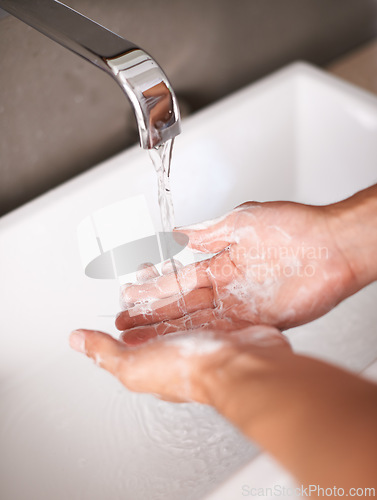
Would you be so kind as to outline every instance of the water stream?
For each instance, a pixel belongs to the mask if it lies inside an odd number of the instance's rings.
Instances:
[[[150,157],[157,174],[158,186],[158,199],[162,229],[162,238],[165,238],[165,246],[171,264],[171,268],[175,274],[179,290],[181,311],[183,315],[187,314],[187,310],[183,291],[179,280],[179,276],[177,271],[179,263],[173,258],[173,253],[170,249],[170,235],[175,225],[174,209],[170,186],[170,174],[172,154],[174,142],[174,138],[156,148],[149,150]]]
[[[173,200],[172,199],[170,187],[170,173],[172,153],[174,143],[174,139],[171,139],[157,148],[149,149],[149,154],[157,174],[158,182],[158,201],[160,209],[160,214],[162,227],[162,231],[168,233],[172,231],[175,225]]]

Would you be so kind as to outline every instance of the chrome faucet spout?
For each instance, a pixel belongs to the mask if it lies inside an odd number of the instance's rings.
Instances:
[[[151,56],[132,43],[91,20],[57,0],[0,0],[0,7],[52,39],[111,75],[127,95],[134,109],[139,130],[141,146],[146,149],[157,147],[173,138],[180,133],[180,116],[176,97],[168,80],[161,68]]]

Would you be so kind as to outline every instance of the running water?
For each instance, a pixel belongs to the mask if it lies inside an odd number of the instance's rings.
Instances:
[[[170,186],[170,174],[171,162],[174,138],[155,148],[149,150],[149,154],[157,174],[158,180],[158,199],[162,228],[162,235],[165,239],[165,244],[172,268],[175,274],[180,293],[181,302],[180,303],[181,311],[183,315],[187,315],[187,307],[177,271],[177,264],[170,250],[170,235],[175,225],[174,209]]]
[[[158,199],[160,210],[160,214],[162,227],[162,231],[169,233],[172,231],[175,225],[173,204],[170,187],[170,171],[172,154],[174,139],[171,139],[157,148],[150,149],[149,154],[157,174],[158,180]]]

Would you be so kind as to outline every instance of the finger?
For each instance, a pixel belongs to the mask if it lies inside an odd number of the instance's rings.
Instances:
[[[136,275],[136,279],[138,283],[143,283],[151,279],[155,278],[159,276],[159,273],[156,268],[152,263],[145,263],[140,265],[138,270],[137,271]]]
[[[70,346],[75,350],[83,353],[92,359],[99,365],[114,375],[119,377],[120,364],[126,359],[127,353],[125,345],[104,332],[81,329],[72,332],[69,340]]]
[[[197,288],[204,288],[212,286],[211,277],[207,272],[209,265],[209,259],[198,263],[191,264],[180,269],[176,273],[172,273],[160,276],[144,284],[135,284],[123,289],[122,294],[124,302],[131,303],[145,302],[154,299],[161,299],[188,292]]]
[[[203,309],[195,312],[189,315],[185,315],[180,318],[161,322],[151,325],[136,327],[123,331],[120,337],[122,341],[129,345],[138,345],[147,341],[154,337],[198,328],[207,328],[217,317],[214,309]]]
[[[159,394],[164,399],[176,402],[194,400],[201,402],[205,402],[200,390],[191,384],[191,371],[195,369],[195,362],[180,353],[185,346],[177,341],[170,343],[156,341],[139,348],[126,346],[106,333],[88,330],[77,330],[71,333],[70,340],[71,347],[93,359],[96,363],[119,379],[122,384],[132,391]]]
[[[126,330],[121,333],[120,338],[121,341],[130,346],[135,346],[140,345],[158,336],[158,328],[157,328],[160,324],[150,325],[137,327]]]
[[[233,319],[226,317],[219,317],[219,311],[216,309],[204,309],[182,317],[181,318],[165,321],[151,325],[136,327],[123,331],[120,337],[122,341],[129,345],[139,345],[157,336],[162,336],[167,334],[192,330],[197,329],[202,329],[206,330],[210,329],[225,332],[243,329],[251,325],[249,322],[241,319]]]
[[[147,349],[133,349],[128,347],[123,343],[102,332],[82,329],[72,332],[69,340],[71,347],[77,351],[85,354],[92,359],[101,367],[108,371],[120,380],[120,382],[132,391],[143,392],[159,392],[161,388],[158,380],[153,377],[153,373],[160,374],[164,353],[156,356],[156,348],[161,350],[162,346],[157,344]]]
[[[174,229],[177,231],[186,234],[189,238],[189,247],[200,252],[216,253],[222,250],[231,244],[234,240],[234,223],[236,216],[236,212],[233,211],[225,215],[216,219],[189,226],[181,227]]]
[[[134,306],[135,305],[134,302],[130,301],[129,301],[124,297],[124,293],[126,289],[130,286],[132,286],[132,283],[125,283],[120,286],[119,295],[119,303],[120,307],[122,310],[127,309]]]
[[[174,259],[169,259],[162,264],[161,271],[163,275],[166,275],[171,273],[176,272],[180,269],[183,268],[183,264],[178,260]]]
[[[126,330],[133,327],[156,323],[167,320],[176,319],[196,311],[214,307],[214,297],[212,288],[201,288],[196,290],[191,291],[187,295],[170,298],[161,299],[147,304],[140,304],[131,309],[120,313],[116,320],[116,327],[120,330]]]

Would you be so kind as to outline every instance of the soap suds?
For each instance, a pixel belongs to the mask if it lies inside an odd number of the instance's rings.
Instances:
[[[216,338],[209,332],[198,332],[194,334],[182,334],[182,332],[178,332],[167,335],[165,339],[168,343],[179,347],[179,352],[181,356],[188,357],[195,355],[206,355],[211,354],[223,348],[225,344],[224,340]]]

